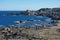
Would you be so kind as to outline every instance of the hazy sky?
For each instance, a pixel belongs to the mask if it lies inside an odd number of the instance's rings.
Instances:
[[[33,10],[37,10],[41,8],[51,8],[56,7],[60,7],[60,0],[0,0],[0,10],[27,10],[28,9]]]

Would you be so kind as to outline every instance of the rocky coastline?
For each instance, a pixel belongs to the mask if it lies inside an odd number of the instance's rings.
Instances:
[[[11,13],[12,14],[5,14],[5,16],[16,16],[29,15],[33,15],[42,16],[46,16],[51,18],[55,20],[55,19],[58,20],[60,19],[60,8],[41,8],[41,9],[34,11],[36,10],[29,10],[23,11],[19,13],[15,14]]]
[[[50,27],[42,26],[38,26],[34,27],[28,26],[29,27],[25,26],[27,27],[15,26],[10,26],[0,27],[0,40],[60,40],[60,22],[56,24],[58,24],[59,25]]]
[[[37,25],[36,27],[28,26],[23,27],[19,26],[11,25],[13,26],[9,25],[11,26],[1,26],[0,29],[0,40],[60,40],[60,8],[42,8],[42,9],[35,11],[31,10],[33,11],[29,10],[26,11],[20,13],[22,14],[18,13],[20,14],[12,14],[14,13],[10,14],[6,14],[5,16],[18,16],[27,15],[31,15],[42,16],[46,16],[53,19],[55,21],[52,22],[53,26],[49,26],[49,27],[44,25],[42,26]],[[32,19],[28,19],[28,21],[35,21]],[[23,23],[21,20],[20,23]]]

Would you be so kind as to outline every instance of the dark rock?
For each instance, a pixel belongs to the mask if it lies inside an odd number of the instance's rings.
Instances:
[[[60,32],[60,29],[55,30],[58,32]]]
[[[38,9],[38,14],[41,15],[49,17],[56,20],[60,20],[60,8],[43,8],[39,10]]]

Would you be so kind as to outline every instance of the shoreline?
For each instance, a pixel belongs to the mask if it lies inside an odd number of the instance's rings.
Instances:
[[[59,40],[60,39],[60,35],[59,37],[60,33],[58,29],[60,29],[60,26],[59,28],[60,24],[60,23],[56,23],[59,25],[56,26],[49,27],[45,27],[38,29],[40,28],[36,29],[35,29],[31,27],[19,27],[15,26],[5,27],[1,29],[0,27],[0,37],[1,39],[6,40],[4,39],[9,40],[31,40],[29,39],[34,40],[49,40],[47,39],[52,40]],[[57,30],[58,30],[58,31],[57,32]],[[1,37],[2,37],[3,38],[1,38]]]

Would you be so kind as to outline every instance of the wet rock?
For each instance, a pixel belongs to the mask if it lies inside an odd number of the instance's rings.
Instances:
[[[20,20],[21,21],[16,21],[16,24],[21,24],[26,23],[24,21]]]

